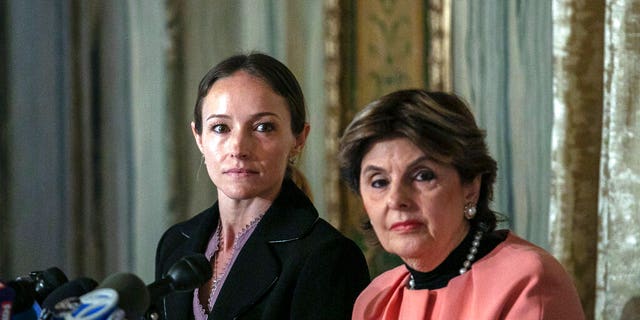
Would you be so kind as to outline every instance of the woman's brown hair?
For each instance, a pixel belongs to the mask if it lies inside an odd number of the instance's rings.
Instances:
[[[353,191],[359,194],[359,182],[362,159],[371,146],[380,141],[399,137],[408,139],[436,161],[452,165],[457,171],[463,183],[469,183],[477,176],[481,176],[481,183],[476,216],[470,221],[473,227],[483,223],[488,230],[495,229],[497,221],[496,214],[488,207],[493,197],[493,186],[496,178],[497,168],[496,162],[490,155],[484,139],[486,134],[477,125],[473,116],[466,103],[456,95],[443,92],[432,92],[415,89],[397,91],[384,96],[370,103],[354,117],[341,138],[339,146],[338,159],[342,178]]]

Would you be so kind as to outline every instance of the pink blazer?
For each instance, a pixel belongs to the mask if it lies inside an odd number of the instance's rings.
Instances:
[[[537,319],[585,319],[578,295],[570,277],[556,259],[544,250],[510,233],[506,239],[487,255],[473,264],[470,271],[451,280],[446,287],[434,290],[411,290],[407,288],[409,273],[405,266],[399,266],[380,275],[358,296],[352,316],[353,319],[389,319],[470,319],[479,320],[512,319],[516,320]]]

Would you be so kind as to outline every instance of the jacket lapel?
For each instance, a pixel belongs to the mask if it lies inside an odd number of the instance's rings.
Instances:
[[[221,290],[209,319],[217,319],[219,315],[224,318],[238,316],[256,304],[276,283],[280,275],[282,263],[270,247],[286,242],[297,240],[309,232],[318,219],[318,215],[310,201],[290,180],[285,179],[281,193],[268,210],[240,252]]]
[[[227,318],[231,316],[237,316],[255,304],[276,282],[280,273],[280,264],[271,253],[267,243],[263,237],[259,237],[254,233],[242,249],[237,259],[233,265],[217,299],[213,312],[210,314],[209,319]]]
[[[188,224],[183,225],[180,231],[183,240],[171,253],[163,271],[164,274],[170,269],[172,265],[182,258],[198,253],[204,253],[206,246],[213,231],[218,222],[217,207],[217,202],[214,206],[208,209]],[[184,319],[193,318],[193,316],[189,317],[192,307],[193,291],[179,292],[173,293],[171,299],[167,299],[165,306],[167,309],[167,314],[178,319]]]

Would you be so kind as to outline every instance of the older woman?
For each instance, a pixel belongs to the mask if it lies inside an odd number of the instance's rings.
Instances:
[[[389,94],[369,104],[354,118],[341,139],[339,154],[342,177],[361,198],[372,228],[379,242],[385,250],[400,257],[405,264],[381,274],[359,295],[354,308],[353,319],[583,319],[584,315],[577,293],[568,274],[550,254],[506,230],[496,230],[496,216],[489,206],[497,169],[495,162],[488,153],[483,133],[477,126],[472,114],[462,100],[451,94],[418,90],[404,90]]]

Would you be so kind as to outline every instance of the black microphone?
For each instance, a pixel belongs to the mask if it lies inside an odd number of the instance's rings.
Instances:
[[[161,298],[170,293],[177,291],[185,291],[192,290],[202,285],[212,277],[212,271],[211,264],[203,254],[196,254],[184,257],[172,265],[163,278],[152,283],[147,286],[152,303],[156,302]]]
[[[66,283],[56,289],[47,296],[41,305],[42,309],[39,319],[43,320],[52,318],[55,313],[55,306],[63,300],[70,298],[78,297],[95,289],[99,285],[96,281],[90,278],[84,277],[80,277],[72,281]]]
[[[144,317],[146,319],[161,319],[157,311],[157,303],[165,296],[173,292],[193,290],[205,283],[212,277],[212,270],[211,265],[207,258],[202,254],[195,254],[193,255],[184,257],[172,265],[162,278],[148,285],[147,287],[150,297],[151,305]]]
[[[60,269],[56,267],[52,267],[43,271],[34,271],[30,273],[29,277],[34,283],[35,299],[41,306],[45,298],[56,289],[62,285],[68,282],[68,279],[64,273]]]
[[[47,296],[54,290],[68,281],[67,277],[61,270],[56,267],[52,267],[43,271],[31,271],[28,276],[19,277],[15,280],[4,283],[15,291],[15,299],[13,303],[13,312],[18,313],[26,310],[32,307],[36,301],[40,305]]]

